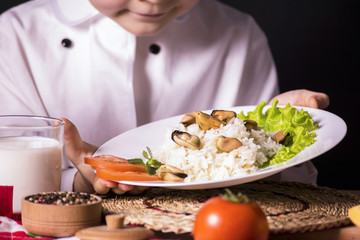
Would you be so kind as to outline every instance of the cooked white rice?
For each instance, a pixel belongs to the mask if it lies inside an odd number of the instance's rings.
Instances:
[[[258,171],[258,166],[265,162],[271,156],[278,152],[282,145],[272,140],[270,134],[266,133],[262,130],[255,130],[247,131],[243,120],[234,117],[228,124],[217,129],[210,129],[206,131],[200,130],[197,124],[193,124],[187,127],[179,123],[176,127],[166,129],[165,142],[158,148],[153,150],[153,155],[155,159],[165,164],[174,166],[183,170],[189,176],[184,180],[186,182],[215,180],[244,175]],[[185,131],[191,134],[196,135],[201,139],[201,150],[192,150],[176,144],[171,138],[171,134],[174,130]],[[237,138],[242,143],[241,147],[228,153],[225,152],[219,153],[215,144],[215,138],[221,135],[227,137]]]

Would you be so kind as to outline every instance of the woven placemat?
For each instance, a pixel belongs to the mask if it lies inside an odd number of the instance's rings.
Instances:
[[[259,181],[235,186],[230,188],[234,193],[241,192],[245,194],[252,200],[256,202],[263,210],[267,216],[271,234],[288,233],[302,233],[302,232],[319,230],[348,225],[351,223],[347,213],[350,207],[360,204],[360,198],[357,196],[326,187],[319,187],[306,184],[287,182]],[[224,193],[224,189],[190,190],[180,190],[160,188],[151,188],[139,195],[134,196],[126,195],[105,199],[103,201],[104,214],[113,213],[120,213],[126,216],[125,223],[130,224],[143,225],[153,230],[165,232],[183,233],[192,232],[193,224],[197,211],[204,203],[208,198]]]

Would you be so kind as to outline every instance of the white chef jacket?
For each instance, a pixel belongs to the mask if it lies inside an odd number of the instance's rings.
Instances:
[[[261,100],[268,101],[278,93],[276,70],[266,38],[251,16],[212,0],[202,0],[188,13],[172,22],[158,35],[147,37],[137,37],[125,30],[112,20],[102,15],[86,0],[34,0],[16,7],[2,14],[0,20],[0,114],[31,114],[55,117],[66,117],[76,125],[84,141],[99,145],[125,131],[149,122],[192,111],[216,108],[220,109],[240,105],[257,105]],[[65,190],[70,188],[72,179],[63,175]],[[159,53],[149,51],[155,46]]]

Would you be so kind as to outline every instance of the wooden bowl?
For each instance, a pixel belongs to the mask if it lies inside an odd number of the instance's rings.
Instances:
[[[85,203],[73,205],[59,205],[39,203],[35,203],[28,200],[31,197],[36,195],[33,195],[22,198],[22,223],[26,230],[36,235],[55,237],[66,237],[75,235],[76,232],[84,228],[99,225],[101,221],[101,215],[102,209],[101,198],[95,195],[90,195],[96,199],[93,203]]]

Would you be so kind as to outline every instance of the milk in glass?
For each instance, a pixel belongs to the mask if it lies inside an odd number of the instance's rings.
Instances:
[[[21,213],[21,198],[28,195],[46,191],[56,191],[60,190],[61,180],[62,161],[63,151],[63,145],[55,139],[43,137],[31,136],[27,137],[8,137],[0,138],[0,185],[10,186],[14,186],[13,193],[13,213]]]

